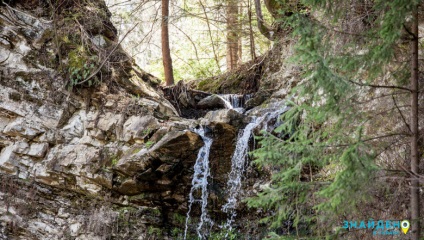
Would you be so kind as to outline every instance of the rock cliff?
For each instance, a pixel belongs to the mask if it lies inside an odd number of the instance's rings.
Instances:
[[[0,193],[0,239],[103,239],[114,236],[121,239],[143,239],[146,234],[158,238],[163,232],[159,230],[172,215],[184,210],[185,200],[191,167],[202,142],[199,136],[189,130],[195,123],[179,118],[175,109],[156,89],[157,79],[134,66],[131,59],[120,48],[117,41],[116,31],[108,19],[110,15],[102,1],[64,1],[53,14],[50,6],[41,1],[13,1],[2,4],[0,11],[1,61],[0,74],[0,175],[2,179]],[[85,69],[93,73],[98,66],[99,72],[90,84],[79,84],[77,76],[82,75]],[[95,55],[102,59],[92,61],[97,64],[105,59],[105,64],[92,67],[78,63],[88,61]]]
[[[214,221],[224,221],[226,217],[221,211],[225,198],[225,189],[238,129],[248,122],[242,114],[228,109],[209,112],[202,110],[206,117],[201,120],[183,118],[178,103],[175,108],[167,99],[159,88],[159,80],[135,66],[131,58],[121,49],[115,29],[109,20],[110,15],[103,1],[97,0],[73,1],[64,0],[59,4],[50,4],[45,1],[21,1],[4,1],[0,5],[0,212],[0,239],[181,239],[184,228],[193,167],[199,148],[204,145],[201,137],[191,130],[200,124],[207,125],[208,133],[214,138],[210,156],[211,179],[209,187],[210,211],[215,214]],[[266,93],[252,102],[252,108],[262,103],[270,94]],[[262,174],[250,168],[249,176],[259,179]],[[259,230],[251,228],[246,223],[246,232]],[[249,180],[247,184],[252,186],[259,181]],[[194,215],[199,215],[200,209],[194,209]],[[198,102],[210,94],[197,98]],[[249,79],[245,84],[254,84]]]

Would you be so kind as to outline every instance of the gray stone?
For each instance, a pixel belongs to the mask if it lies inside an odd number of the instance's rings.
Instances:
[[[32,139],[39,134],[44,132],[45,130],[35,123],[33,121],[22,118],[19,118],[7,125],[3,131],[4,134],[14,137],[19,136],[24,137],[30,139]]]
[[[179,96],[178,97],[179,102],[185,107],[194,107],[195,105],[195,100],[186,92],[181,92]]]
[[[110,112],[105,113],[107,114],[102,115],[99,119],[97,124],[97,128],[106,132],[111,132],[115,129],[116,125],[119,121],[121,117],[121,115],[117,115]]]
[[[84,130],[84,122],[86,119],[86,115],[84,111],[78,111],[68,122],[68,124],[64,126],[61,130],[61,132],[67,142],[75,138],[79,138],[83,136]]]
[[[225,103],[223,99],[217,95],[211,95],[199,101],[197,105],[199,108],[208,109],[225,108]]]
[[[143,117],[136,116],[132,116],[124,123],[123,130],[123,136],[122,140],[126,141],[130,141],[132,139],[137,140],[137,139],[141,140],[155,131],[160,128],[160,125],[157,119],[151,116],[147,115],[148,116],[141,116]]]
[[[16,142],[14,145],[13,152],[20,154],[25,154],[27,153],[29,148],[29,144],[26,142]]]
[[[44,157],[48,148],[48,143],[34,143],[32,144],[31,144],[30,148],[27,154],[27,155],[39,158]]]
[[[105,36],[100,35],[96,35],[91,38],[92,43],[98,47],[102,48],[106,47],[107,43],[104,37]]]
[[[10,174],[14,174],[16,171],[16,167],[18,164],[15,153],[13,152],[14,148],[14,145],[10,145],[4,148],[3,148],[0,154],[0,169],[1,169],[9,173]]]
[[[243,121],[244,117],[245,116],[236,111],[232,109],[220,109],[222,110],[211,111],[206,114],[202,120],[201,118],[201,125],[207,125],[211,123],[226,123],[236,127],[240,126],[245,122]]]
[[[0,116],[0,132],[2,132],[7,125],[11,122],[14,120],[8,117],[6,117]]]
[[[257,92],[254,97],[246,101],[245,106],[246,109],[251,109],[260,105],[268,99],[271,95],[271,94],[265,91],[259,91],[261,92]]]

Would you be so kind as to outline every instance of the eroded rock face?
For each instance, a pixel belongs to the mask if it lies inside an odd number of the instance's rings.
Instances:
[[[188,193],[191,186],[193,167],[199,149],[203,144],[202,138],[189,129],[201,125],[207,125],[209,135],[214,139],[210,153],[211,176],[209,190],[209,209],[214,215],[215,222],[223,222],[226,217],[220,210],[226,199],[225,190],[237,133],[249,120],[233,109],[211,111],[195,109],[196,114],[175,109],[159,90],[157,79],[133,65],[132,60],[119,47],[110,57],[106,67],[100,69],[92,84],[70,84],[72,78],[67,67],[77,65],[93,56],[89,56],[85,59],[74,59],[82,54],[73,52],[82,45],[74,39],[85,39],[83,46],[101,56],[106,56],[117,43],[116,31],[108,20],[109,14],[102,0],[86,0],[92,4],[80,5],[68,0],[57,9],[60,39],[65,39],[58,50],[55,45],[54,27],[49,8],[43,1],[21,1],[9,1],[10,6],[0,6],[0,14],[7,16],[10,21],[0,21],[0,34],[11,41],[4,41],[0,38],[0,56],[9,56],[0,61],[0,239],[147,239],[181,239],[183,233],[174,229],[184,229]],[[192,91],[188,94],[175,96],[181,104],[196,108],[205,100],[205,108],[214,109],[224,107],[224,102],[217,96],[205,99],[211,94],[199,91]],[[66,21],[66,14],[74,14],[83,27],[88,24],[82,36],[80,26],[75,26],[75,21]],[[183,119],[179,114],[193,117],[206,116],[200,120]],[[199,215],[199,209],[192,208],[193,216]],[[88,15],[80,16],[80,11],[86,11]]]
[[[258,106],[265,102],[267,100],[268,100],[271,95],[271,94],[265,91],[258,91],[253,98],[250,99],[246,101],[245,106],[246,104],[246,109],[248,110]]]
[[[157,89],[155,78],[132,65],[132,60],[119,48],[110,58],[110,62],[121,62],[119,66],[110,63],[107,69],[100,69],[104,78],[93,86],[77,85],[70,91],[68,79],[58,71],[59,65],[66,67],[73,63],[72,52],[78,47],[69,34],[65,36],[70,42],[64,43],[58,54],[52,36],[53,22],[42,12],[48,12],[48,7],[37,1],[17,1],[10,5],[0,6],[1,16],[7,16],[10,21],[0,21],[0,34],[7,37],[8,41],[0,41],[0,173],[0,239],[105,239],[113,236],[119,239],[144,239],[147,235],[155,239],[162,239],[169,233],[161,233],[166,220],[176,214],[184,214],[192,167],[199,148],[204,144],[198,135],[188,130],[195,125],[195,121],[180,118],[176,110]],[[108,25],[107,10],[98,0],[91,0],[93,5],[81,6],[92,14],[92,19],[83,18],[81,23],[84,27],[84,21],[91,21],[85,32],[90,36],[77,36],[87,39],[85,47],[107,52],[117,44],[114,28],[107,32],[104,24]],[[73,2],[67,2],[57,10],[65,14],[74,11],[83,11]],[[58,32],[65,34],[64,29],[77,29],[74,21],[57,20],[64,26]],[[94,22],[96,14],[103,15],[98,18],[106,23]]]
[[[130,195],[139,194],[146,191],[170,191],[174,193],[181,189],[174,188],[178,183],[184,170],[189,168],[193,163],[195,159],[195,152],[200,148],[203,143],[200,137],[196,134],[190,131],[185,130],[183,131],[170,131],[166,134],[156,143],[151,142],[153,146],[149,148],[141,146],[134,146],[130,149],[130,153],[120,159],[114,168],[119,172],[121,176],[114,185],[115,189],[123,194]],[[183,205],[183,202],[178,203]]]

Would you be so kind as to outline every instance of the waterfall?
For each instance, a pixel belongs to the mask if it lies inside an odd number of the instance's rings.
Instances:
[[[227,183],[228,196],[227,203],[222,207],[222,211],[230,215],[224,227],[231,230],[231,226],[234,221],[236,214],[235,210],[237,203],[237,196],[241,189],[241,179],[244,171],[246,158],[247,158],[249,147],[249,141],[252,134],[254,128],[255,128],[259,125],[263,118],[255,118],[252,122],[248,124],[244,130],[240,130],[237,141],[235,150],[233,156],[231,160],[231,170]]]
[[[234,108],[232,104],[229,100],[228,98],[224,97],[226,95],[217,95],[222,101],[223,99],[224,105],[225,103],[225,108],[229,109],[233,109]]]
[[[230,103],[233,108],[241,108],[242,106],[242,101],[241,101],[243,97],[242,95],[230,94],[225,94],[220,96],[226,101]]]
[[[254,129],[262,125],[261,129],[267,130],[269,121],[278,117],[288,109],[287,105],[281,108],[281,102],[270,104],[269,109],[263,109],[262,113],[263,115],[259,117],[252,117],[252,121],[242,130],[239,131],[236,144],[236,147],[231,160],[231,170],[228,176],[227,187],[228,195],[227,202],[222,207],[222,211],[228,214],[227,222],[222,227],[231,231],[237,215],[236,210],[240,193],[242,190],[242,180],[246,165],[246,161],[248,157],[249,147],[249,142],[253,134]],[[189,195],[189,203],[185,225],[184,239],[187,239],[188,227],[193,204],[198,203],[201,207],[201,215],[196,230],[198,239],[206,239],[209,230],[214,224],[208,215],[207,209],[208,199],[208,177],[210,176],[209,159],[210,148],[213,140],[205,135],[205,130],[201,128],[193,130],[204,140],[204,146],[200,148],[194,167],[194,172],[192,182],[192,186]],[[236,107],[242,104],[228,97],[227,100],[232,109],[231,101]]]
[[[189,205],[186,220],[185,226],[184,239],[186,239],[187,235],[188,226],[192,205],[196,202],[201,204],[201,213],[200,220],[196,229],[198,237],[202,240],[204,237],[202,231],[204,227],[203,225],[207,223],[213,224],[211,220],[208,215],[206,207],[207,207],[208,192],[207,190],[208,182],[208,178],[210,175],[209,160],[209,156],[210,150],[212,143],[212,139],[205,136],[205,132],[203,128],[192,130],[200,135],[204,142],[204,146],[200,148],[194,167],[194,172],[192,182],[192,186],[189,195]],[[194,195],[196,191],[201,190],[201,199],[195,199]]]
[[[232,94],[224,94],[222,95],[217,95],[224,101],[226,109],[233,109],[239,112],[239,113],[243,113],[245,111],[244,107],[244,103],[251,98],[252,98],[253,95],[251,94],[242,95]]]
[[[227,202],[222,208],[223,212],[227,213],[228,215],[227,223],[223,227],[231,231],[232,229],[232,224],[235,220],[236,215],[237,199],[241,190],[242,179],[246,164],[246,160],[248,156],[249,148],[249,141],[252,135],[254,129],[260,125],[263,121],[265,123],[265,127],[262,129],[266,129],[269,121],[279,116],[289,108],[285,106],[282,108],[273,112],[267,112],[264,116],[260,117],[256,117],[246,126],[244,130],[240,130],[238,136],[235,150],[231,160],[231,171],[230,171],[227,183],[228,197]]]

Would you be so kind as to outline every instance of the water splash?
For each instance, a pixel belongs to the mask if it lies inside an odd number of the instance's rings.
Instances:
[[[216,95],[222,100],[223,100],[225,107],[225,108],[229,109],[233,109],[234,108],[230,100],[226,97],[224,96],[226,95]]]
[[[243,113],[245,111],[244,106],[246,101],[252,98],[253,95],[251,94],[240,95],[234,94],[222,94],[224,95],[219,95],[219,96],[224,102],[227,109],[233,109],[239,112],[239,113]]]
[[[210,138],[205,136],[205,132],[203,128],[192,130],[200,135],[204,142],[204,146],[200,148],[194,167],[194,172],[192,182],[192,186],[189,195],[189,205],[186,220],[185,226],[184,239],[186,239],[187,235],[189,219],[190,219],[190,214],[193,203],[201,203],[201,211],[200,222],[199,222],[196,230],[197,234],[200,239],[204,239],[205,235],[204,231],[204,225],[208,223],[213,226],[212,220],[209,217],[206,209],[207,205],[208,193],[207,189],[208,183],[208,178],[210,175],[209,160],[209,156],[210,150],[213,140]],[[195,199],[194,195],[196,191],[201,191],[201,199]]]
[[[242,95],[230,94],[225,94],[220,96],[226,101],[230,103],[233,108],[242,108],[242,103],[243,97]]]
[[[249,148],[249,141],[252,134],[254,128],[258,126],[262,120],[262,118],[256,118],[253,122],[249,123],[244,130],[240,130],[238,136],[236,147],[231,161],[231,170],[227,183],[228,197],[227,202],[222,208],[223,212],[228,213],[229,217],[224,227],[231,230],[232,223],[233,223],[236,216],[237,197],[240,190],[241,190],[242,176],[245,169],[245,162],[248,154]]]
[[[237,199],[239,195],[241,190],[243,173],[244,173],[249,150],[249,140],[253,134],[253,130],[257,127],[264,122],[264,128],[261,129],[266,129],[269,121],[276,118],[286,111],[287,111],[288,107],[286,106],[282,108],[273,112],[266,113],[263,117],[257,117],[253,118],[252,122],[247,125],[244,130],[242,130],[239,132],[235,150],[231,162],[231,169],[227,183],[228,195],[227,203],[222,207],[223,212],[228,213],[228,218],[226,223],[223,227],[231,231],[232,229],[232,224],[234,223],[236,215]]]

